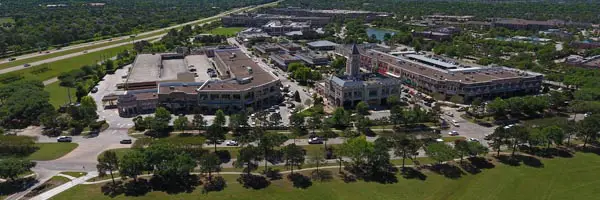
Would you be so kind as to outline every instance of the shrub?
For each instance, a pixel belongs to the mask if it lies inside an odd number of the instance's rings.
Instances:
[[[216,152],[214,153],[218,156],[222,163],[228,163],[231,159],[231,155],[229,151],[227,150],[219,150],[215,151]]]
[[[269,167],[265,170],[263,170],[262,174],[263,174],[267,177],[272,180],[277,180],[282,178],[282,174],[281,174],[279,169],[274,169]]]
[[[271,183],[265,177],[257,175],[249,174],[241,174],[237,181],[245,187],[245,188],[260,189],[266,188]]]
[[[220,176],[216,176],[212,178],[212,181],[210,181],[203,186],[203,193],[207,193],[213,191],[219,191],[223,190],[226,186],[226,182],[224,178]]]
[[[299,173],[294,173],[287,176],[288,180],[292,181],[293,182],[293,186],[299,188],[307,188],[311,186],[312,184],[312,182],[310,178],[306,176]]]

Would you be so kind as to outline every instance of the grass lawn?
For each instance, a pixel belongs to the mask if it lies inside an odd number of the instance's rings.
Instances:
[[[123,156],[127,153],[134,150],[135,149],[129,148],[117,148],[119,149],[114,149],[108,150],[106,151],[111,151],[115,152],[118,158],[121,159],[122,159]],[[103,155],[105,151],[103,153],[98,156],[99,157]]]
[[[57,108],[62,105],[69,102],[68,97],[68,93],[66,88],[59,85],[59,82],[56,82],[45,86],[44,90],[48,92],[50,95],[50,102],[53,106]],[[72,101],[76,101],[76,97],[75,94],[76,90],[77,89],[73,88],[70,90]]]
[[[234,35],[241,31],[245,29],[244,27],[218,27],[220,28],[216,28],[209,31],[208,33],[218,35],[224,35],[228,36],[230,35]]]
[[[87,172],[61,172],[61,174],[63,174],[71,176],[77,178],[87,175]]]
[[[11,17],[1,17],[0,20],[0,24],[9,23],[15,23],[15,20]]]
[[[53,176],[52,178],[45,182],[41,185],[35,188],[30,192],[25,195],[26,199],[28,199],[32,197],[34,197],[42,193],[50,190],[56,187],[71,181],[71,180],[65,177],[59,176]]]
[[[59,76],[61,73],[80,68],[84,65],[90,65],[95,64],[102,60],[102,57],[112,57],[126,49],[130,49],[133,45],[129,44],[123,46],[107,49],[100,51],[87,53],[74,57],[67,59],[60,60],[42,65],[32,67],[21,70],[8,73],[2,75],[2,77],[13,75],[21,75],[25,79],[35,79],[43,81]]]
[[[28,159],[42,161],[52,160],[57,159],[65,155],[70,152],[78,146],[78,144],[74,143],[36,143],[35,145],[40,148],[38,150],[27,157]]]
[[[574,158],[565,158],[543,159],[543,167],[534,167],[525,165],[511,166],[495,162],[495,167],[491,169],[485,169],[477,174],[469,174],[465,172],[460,178],[452,179],[430,172],[425,172],[426,180],[398,178],[398,182],[391,184],[383,184],[359,181],[354,183],[345,183],[336,178],[330,182],[313,182],[313,185],[306,189],[296,189],[286,180],[273,181],[271,185],[265,189],[259,190],[245,189],[236,182],[237,175],[224,175],[228,182],[224,191],[203,194],[199,188],[190,193],[168,194],[164,192],[153,191],[143,196],[135,197],[121,195],[111,199],[209,199],[213,200],[228,199],[258,199],[269,200],[284,199],[288,200],[311,199],[342,199],[347,200],[382,199],[412,199],[485,200],[489,199],[498,200],[509,199],[513,200],[524,199],[530,200],[541,199],[551,200],[576,199],[598,199],[597,192],[600,188],[596,174],[600,166],[600,156],[592,153],[577,153]],[[52,199],[85,199],[90,200],[111,198],[103,195],[100,190],[101,184],[94,185],[79,185],[60,194]]]
[[[461,140],[459,139],[465,140],[466,138],[462,136],[449,136],[447,137],[442,137],[443,141],[446,142],[453,142],[457,140]]]

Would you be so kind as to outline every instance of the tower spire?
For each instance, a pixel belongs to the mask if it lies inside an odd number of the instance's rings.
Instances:
[[[355,78],[353,77],[358,77],[360,68],[360,53],[356,44],[353,44],[351,48],[351,53],[352,54],[348,55],[348,59],[346,65],[346,75]]]

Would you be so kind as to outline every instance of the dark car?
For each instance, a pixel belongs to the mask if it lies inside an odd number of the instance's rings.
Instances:
[[[132,144],[132,140],[130,139],[124,139],[120,141],[120,144]]]
[[[323,142],[323,140],[321,138],[317,137],[311,137],[310,139],[309,137],[308,143],[311,144],[322,144]]]
[[[17,59],[15,58],[9,58],[8,61],[15,61]]]
[[[92,88],[91,92],[93,93],[97,93],[98,91],[98,87],[93,87],[95,88]]]

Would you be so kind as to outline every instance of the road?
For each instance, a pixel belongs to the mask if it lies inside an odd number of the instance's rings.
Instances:
[[[222,17],[232,13],[243,11],[256,9],[262,7],[271,5],[274,3],[270,3],[253,7],[251,6],[237,9],[225,12],[219,14],[214,16],[193,21],[168,27],[142,33],[136,35],[136,37],[141,37],[161,32],[165,32],[170,29],[177,28],[187,25],[204,24],[208,21]],[[70,50],[80,48],[116,41],[123,41],[122,43],[86,50],[89,53],[130,44],[133,42],[129,36],[112,38],[112,41],[105,40],[107,41],[92,42],[81,44],[65,47],[60,50],[53,50],[50,54],[58,52]],[[77,56],[82,55],[83,51],[60,56],[29,63],[31,67],[47,63],[70,58]],[[0,70],[0,74],[2,74],[20,70],[25,69],[24,65],[20,65]],[[34,53],[16,57],[19,60],[40,56],[48,54],[45,54]],[[151,40],[155,39],[160,38],[167,33],[158,35],[144,38],[142,40]],[[7,60],[1,60],[0,64],[8,62]]]

